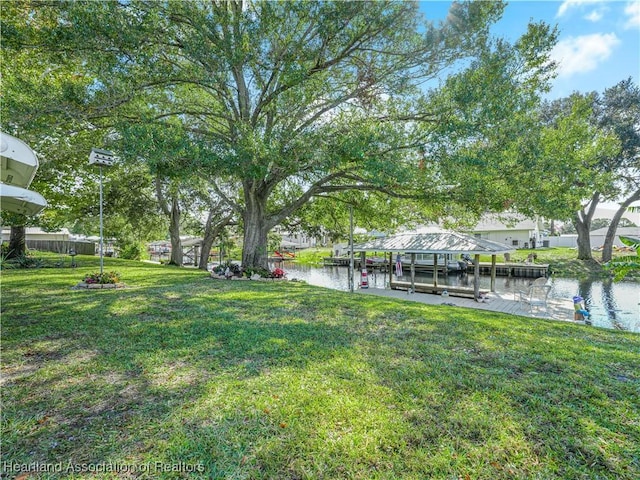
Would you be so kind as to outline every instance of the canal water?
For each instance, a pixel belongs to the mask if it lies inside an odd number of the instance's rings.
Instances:
[[[592,325],[604,328],[626,330],[640,333],[640,284],[632,282],[616,282],[597,280],[579,280],[563,278],[552,278],[549,283],[552,287],[550,297],[571,300],[575,295],[579,295],[585,299],[585,304],[591,313]],[[348,291],[348,268],[335,266],[317,267],[300,265],[290,262],[286,262],[273,265],[284,269],[289,279],[295,278],[314,285],[339,290]],[[496,277],[496,291],[503,293],[511,293],[526,289],[533,279],[527,278]],[[447,275],[440,273],[438,277],[438,284],[453,286],[473,287],[473,276],[468,274],[459,274],[454,272]],[[386,288],[389,281],[389,273],[369,272],[368,277],[370,288]],[[433,274],[416,274],[416,281],[422,283],[433,283]],[[480,276],[480,288],[490,289],[490,276]],[[358,285],[360,278],[359,272],[356,271],[355,285]],[[406,275],[401,280],[410,281],[410,277]],[[406,268],[404,273],[409,273]]]

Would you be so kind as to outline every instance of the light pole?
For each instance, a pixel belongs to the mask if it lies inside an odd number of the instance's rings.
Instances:
[[[355,281],[354,276],[354,262],[353,239],[353,207],[354,206],[350,205],[350,232],[349,236],[350,252],[349,272],[348,276],[349,280],[349,290],[352,294],[354,291],[354,285]]]
[[[104,166],[112,166],[114,162],[114,154],[110,151],[93,148],[89,157],[89,165],[98,165],[100,170],[99,195],[100,226],[100,274],[103,275],[103,209],[102,168]]]

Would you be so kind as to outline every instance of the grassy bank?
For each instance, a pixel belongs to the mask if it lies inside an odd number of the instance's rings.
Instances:
[[[544,263],[549,264],[550,273],[558,277],[583,278],[606,278],[610,277],[610,273],[604,269],[600,260],[601,256],[601,252],[593,252],[593,260],[589,261],[578,260],[576,249],[565,247],[553,247],[551,248],[546,248],[523,250],[517,250],[511,257],[513,261],[517,261],[524,262],[531,253],[537,256],[536,263]],[[640,281],[640,272],[628,275],[627,281]],[[627,252],[613,252],[614,257],[631,254]]]
[[[322,266],[324,257],[331,257],[333,253],[331,248],[310,248],[306,249],[300,250],[296,252],[295,264],[305,265]]]
[[[638,371],[640,335],[445,306],[432,306],[327,290],[291,282],[212,281],[201,271],[106,259],[106,269],[119,271],[129,289],[80,292],[69,288],[98,265],[95,259],[79,258],[80,268],[2,271],[2,403],[2,462],[51,464],[149,466],[151,470],[134,474],[140,478],[359,479],[437,479],[588,478],[633,479],[640,477],[640,375]],[[80,473],[41,474],[41,478],[84,478]],[[100,472],[92,478],[123,478],[127,475]],[[182,462],[182,472],[163,471]]]

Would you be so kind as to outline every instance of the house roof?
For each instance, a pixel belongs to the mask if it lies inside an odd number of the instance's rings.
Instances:
[[[378,239],[354,245],[354,251],[379,251],[413,253],[427,253],[450,254],[462,253],[477,254],[501,254],[515,251],[512,247],[470,235],[454,232],[440,231],[442,232],[401,234]]]
[[[66,228],[62,228],[56,231],[52,232],[47,232],[39,227],[25,227],[25,235],[49,235],[54,236],[65,235],[69,235],[69,230]],[[10,233],[10,227],[2,227],[2,233]]]
[[[618,227],[616,230],[616,236],[640,236],[640,227]],[[590,235],[601,236],[599,235],[605,236],[608,230],[608,226],[604,228],[598,229],[590,232]]]
[[[186,238],[181,238],[181,244],[183,247],[187,247],[197,245],[201,245],[203,242],[203,238],[193,237],[190,237]]]
[[[505,231],[523,230],[530,231],[536,229],[536,221],[513,214],[504,214],[499,216],[495,215],[484,216],[477,225],[470,230],[474,232]]]

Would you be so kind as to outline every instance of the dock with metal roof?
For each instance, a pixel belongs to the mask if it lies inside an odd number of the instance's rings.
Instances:
[[[404,233],[383,238],[379,238],[352,246],[354,252],[360,252],[363,263],[367,251],[385,252],[389,253],[389,284],[392,288],[406,288],[393,280],[393,254],[403,253],[410,256],[411,260],[410,266],[411,278],[409,290],[415,292],[417,288],[426,291],[432,290],[437,293],[441,291],[437,283],[437,275],[434,275],[433,283],[428,289],[426,284],[417,285],[415,281],[415,262],[416,254],[433,254],[433,268],[438,269],[438,255],[458,255],[462,254],[473,255],[474,288],[464,292],[455,292],[466,297],[470,295],[479,300],[481,293],[479,287],[480,263],[479,259],[480,255],[491,255],[491,292],[495,291],[495,281],[497,269],[496,262],[497,255],[513,252],[513,247],[496,242],[461,233],[448,231],[436,231],[425,233]]]

